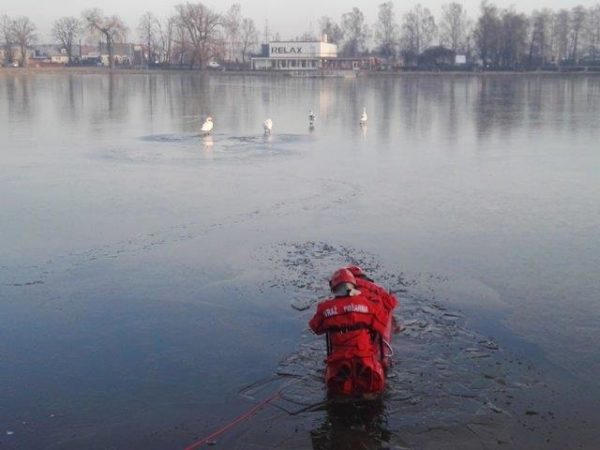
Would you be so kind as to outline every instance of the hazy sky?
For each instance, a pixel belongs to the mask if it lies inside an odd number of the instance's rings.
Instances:
[[[309,30],[312,25],[316,32],[320,16],[327,15],[339,20],[340,15],[355,6],[364,11],[369,24],[375,23],[377,14],[377,5],[384,1],[355,0],[351,2],[339,0],[309,0],[295,1],[273,0],[237,0],[242,6],[243,14],[254,19],[258,29],[262,32],[267,18],[272,32],[279,32],[282,38],[293,37]],[[49,41],[48,32],[53,21],[60,16],[69,15],[79,16],[83,9],[91,7],[101,7],[106,14],[118,14],[126,21],[131,30],[128,39],[135,40],[135,31],[139,18],[148,9],[161,18],[172,13],[174,5],[184,2],[180,0],[57,0],[51,1],[29,0],[0,0],[0,14],[6,13],[11,16],[24,15],[29,16],[39,28],[40,41]],[[494,0],[495,4],[501,7],[515,6],[518,11],[526,12],[547,7],[552,9],[569,8],[577,5],[590,6],[600,3],[600,0]],[[441,6],[451,0],[424,0],[420,1],[394,1],[398,20],[403,13],[419,2],[429,8],[436,17],[441,10]],[[205,0],[203,3],[221,12],[225,11],[234,1]],[[480,0],[463,0],[462,3],[472,16],[477,15]]]

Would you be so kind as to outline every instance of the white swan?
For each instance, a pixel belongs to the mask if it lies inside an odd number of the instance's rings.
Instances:
[[[201,130],[204,134],[205,135],[209,135],[212,130],[214,126],[214,125],[213,121],[211,116],[207,117],[201,128]]]
[[[263,126],[265,134],[271,134],[273,123],[272,119],[268,118],[264,121]]]
[[[363,110],[362,114],[360,118],[360,125],[362,126],[366,125],[366,124],[368,120],[367,112],[366,111],[366,107],[364,107]]]

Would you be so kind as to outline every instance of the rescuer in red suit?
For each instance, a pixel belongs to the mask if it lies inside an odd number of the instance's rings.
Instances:
[[[348,269],[340,269],[331,276],[330,285],[334,297],[320,303],[315,314],[308,324],[317,335],[326,333],[328,354],[326,361],[326,383],[330,393],[349,396],[376,394],[383,390],[385,383],[385,368],[388,364],[388,355],[384,355],[384,345],[382,339],[389,341],[390,317],[389,312],[379,303],[373,301],[356,289],[357,280]]]
[[[348,269],[340,269],[331,276],[330,285],[334,297],[320,303],[314,316],[308,324],[317,335],[325,332],[324,326],[335,326],[346,327],[358,324],[366,324],[375,331],[383,333],[385,329],[387,315],[386,310],[363,293],[356,289],[357,280]]]

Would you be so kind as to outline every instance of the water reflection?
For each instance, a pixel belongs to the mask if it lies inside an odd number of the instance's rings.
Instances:
[[[80,116],[83,97],[83,87],[81,79],[78,76],[77,78],[73,75],[68,76],[68,101],[64,105],[64,112],[70,115],[72,119],[76,120],[76,118]]]
[[[8,117],[10,121],[27,120],[33,118],[33,111],[31,103],[34,99],[31,93],[31,78],[27,75],[22,75],[18,76],[7,76],[4,81],[4,92],[0,91],[0,99],[6,97],[6,102],[0,102],[6,104]]]
[[[263,136],[264,142],[267,144],[272,144],[274,139],[272,134],[270,133],[264,133]]]
[[[368,130],[368,126],[365,124],[360,127],[361,132],[361,136],[364,138],[368,137],[367,136]]]
[[[203,149],[206,155],[212,157],[214,143],[212,135],[202,136],[202,141]]]
[[[11,120],[27,119],[39,111],[48,120],[67,127],[74,121],[93,125],[107,117],[124,126],[133,125],[133,121],[163,126],[170,121],[179,121],[179,125],[162,131],[193,131],[198,124],[190,119],[216,114],[216,123],[222,129],[257,130],[257,118],[271,114],[277,117],[278,128],[284,131],[304,121],[306,107],[316,105],[322,128],[346,130],[356,124],[363,105],[371,112],[378,142],[384,146],[393,137],[404,136],[424,140],[440,139],[451,143],[467,140],[471,134],[480,142],[498,135],[505,139],[524,129],[538,134],[545,130],[553,133],[593,128],[600,124],[599,80],[592,78],[482,76],[478,77],[434,77],[422,78],[410,76],[377,80],[299,80],[201,76],[197,74],[152,74],[143,77],[112,73],[90,76],[45,74],[38,77],[6,74],[0,79],[0,97]],[[59,107],[59,115],[50,115],[41,109],[41,104]],[[280,104],[297,105],[297,109],[279,108]],[[36,89],[41,82],[45,89]]]
[[[388,428],[388,423],[383,400],[379,399],[374,401],[350,403],[328,402],[326,408],[326,415],[319,427],[311,431],[311,442],[314,450],[370,450],[381,449],[383,445],[389,443],[392,435]]]

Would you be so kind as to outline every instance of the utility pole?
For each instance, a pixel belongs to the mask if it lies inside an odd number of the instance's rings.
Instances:
[[[265,19],[264,38],[264,43],[267,44],[269,43],[270,39],[270,32],[269,28],[268,19]]]

